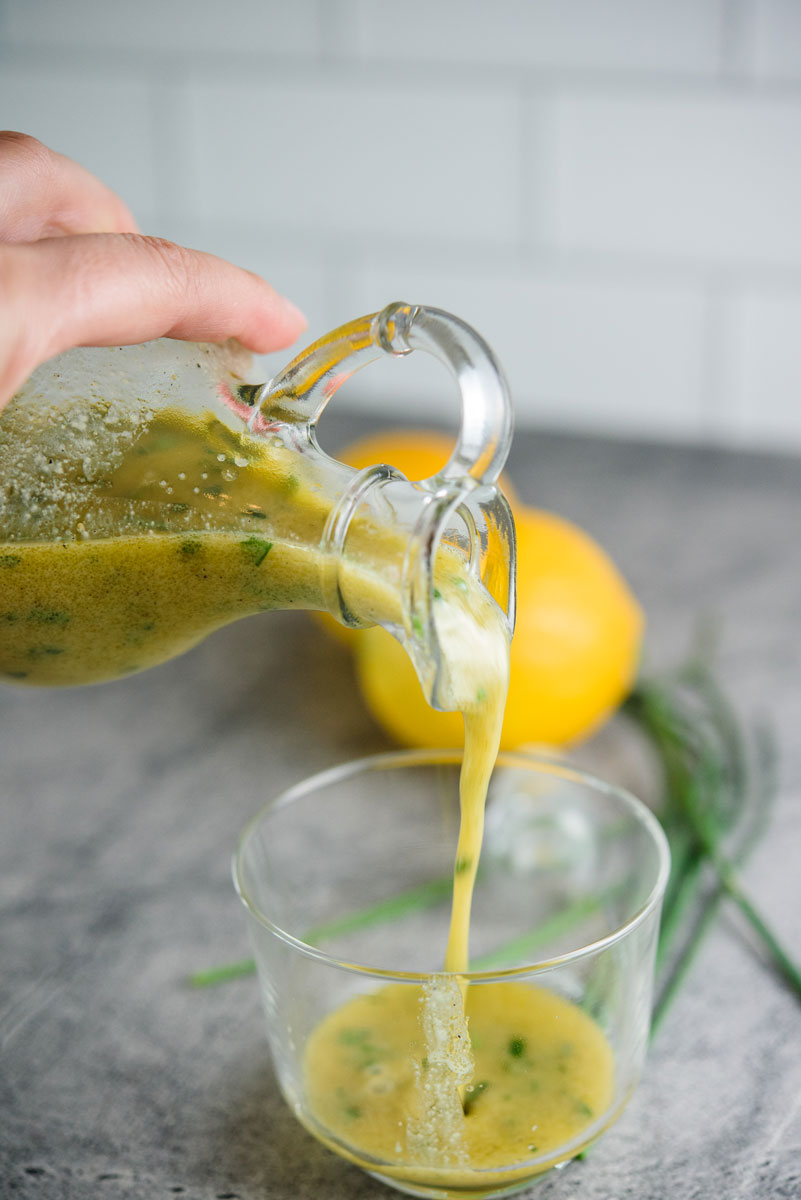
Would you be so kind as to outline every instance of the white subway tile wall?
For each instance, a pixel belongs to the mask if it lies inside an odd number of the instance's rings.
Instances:
[[[395,8],[368,0],[228,0],[223,11],[180,0],[0,0],[0,126],[25,130],[81,161],[124,195],[146,230],[224,255],[267,276],[310,315],[310,336],[397,297],[450,308],[482,330],[506,366],[520,426],[801,451],[801,0],[409,0]],[[453,385],[431,364],[413,362],[362,373],[338,393],[336,406],[437,423],[454,419]]]
[[[801,396],[801,294],[789,292],[785,293],[756,290],[731,297],[724,307],[724,358],[726,373],[725,387],[730,400],[730,418],[733,433],[747,444],[753,438],[771,441],[780,446],[787,436],[787,412],[795,412],[797,417]]]
[[[356,246],[400,232],[405,240],[444,240],[455,246],[476,243],[505,247],[515,242],[519,232],[519,106],[510,95],[476,94],[467,86],[418,85],[412,90],[392,82],[372,81],[367,98],[359,81],[302,78],[284,70],[277,79],[241,82],[200,81],[190,84],[191,140],[199,216],[212,220],[222,215],[300,234],[309,231],[339,239],[354,238]],[[476,144],[482,147],[481,163],[472,163]]]
[[[397,9],[368,0],[346,0],[347,21],[355,31],[355,43],[362,55],[380,61],[456,63],[474,67],[490,63],[504,67],[512,64],[558,71],[587,68],[605,71],[676,72],[714,76],[718,67],[722,0],[492,0],[463,0],[459,3],[433,3],[429,0],[404,0],[402,22],[398,20]]]
[[[194,61],[207,72],[213,63],[197,60],[195,56],[225,53],[258,53],[316,59],[321,51],[321,26],[318,0],[226,0],[224,7],[209,8],[205,15],[196,0],[136,0],[134,7],[117,0],[6,0],[5,35],[10,46],[35,51],[44,48],[92,53],[143,54],[142,66],[145,72],[155,59]]]
[[[704,427],[702,398],[706,302],[690,288],[672,282],[658,288],[640,279],[623,280],[560,270],[496,271],[485,269],[478,279],[468,263],[456,271],[393,265],[381,259],[353,276],[352,310],[368,311],[380,304],[388,286],[391,295],[411,295],[415,287],[424,304],[436,299],[444,308],[457,312],[483,333],[497,353],[510,380],[520,410],[524,394],[531,424],[624,435],[635,428],[640,435],[703,439],[710,431]],[[392,397],[398,411],[406,403],[404,364],[398,364],[382,390],[382,403]],[[366,371],[358,382],[358,394],[364,406],[371,402],[372,382]],[[420,397],[413,410],[421,416],[430,408]],[[437,375],[431,374],[430,387],[436,386]]]
[[[32,132],[44,142],[83,163],[123,196],[131,208],[140,213],[149,215],[157,212],[156,167],[151,88],[147,79],[120,75],[101,66],[93,72],[74,71],[68,64],[50,63],[46,70],[36,71],[3,55],[0,67],[0,127]]]
[[[753,48],[753,64],[755,72],[760,80],[783,79],[801,81],[801,4],[796,0],[763,0],[756,9]]]
[[[711,93],[706,88],[692,95],[688,86],[682,95],[646,94],[626,87],[604,96],[590,90],[557,95],[552,102],[551,157],[546,182],[546,238],[563,250],[601,250],[648,257],[736,265],[739,261],[801,267],[801,98]]]

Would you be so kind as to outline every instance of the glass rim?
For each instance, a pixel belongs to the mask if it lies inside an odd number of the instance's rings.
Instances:
[[[459,972],[422,972],[398,971],[341,959],[302,940],[275,923],[248,895],[243,878],[243,859],[251,838],[264,819],[313,791],[373,770],[440,765],[458,766],[462,762],[463,750],[434,748],[391,751],[350,760],[311,775],[283,790],[260,808],[245,826],[239,838],[232,860],[233,886],[244,907],[257,922],[281,941],[304,956],[340,970],[385,981],[422,984],[433,977],[452,976],[476,984],[520,978],[553,970],[599,952],[619,942],[645,921],[662,900],[670,869],[670,852],[666,835],[654,813],[629,791],[563,759],[547,756],[542,752],[505,751],[498,754],[495,766],[523,768],[578,782],[621,801],[649,834],[656,849],[658,862],[655,880],[645,900],[629,918],[602,937],[558,955],[513,968]]]

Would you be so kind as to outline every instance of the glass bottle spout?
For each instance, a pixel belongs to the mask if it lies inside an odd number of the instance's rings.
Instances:
[[[339,495],[328,514],[321,542],[321,586],[327,609],[348,625],[371,624],[360,592],[358,604],[352,599],[360,567],[367,570],[376,557],[376,529],[391,530],[391,539],[402,548],[397,584],[400,606],[392,619],[384,611],[380,620],[406,647],[430,704],[443,709],[454,706],[434,613],[437,569],[447,572],[449,561],[461,561],[468,576],[481,585],[504,612],[510,636],[514,625],[516,563],[514,525],[509,505],[497,482],[510,448],[513,424],[508,388],[500,366],[484,339],[458,318],[435,308],[394,303],[377,313],[362,317],[326,335],[288,365],[270,384],[240,391],[240,399],[254,408],[247,425],[253,434],[277,436],[299,452],[312,450],[328,480],[328,491]],[[357,370],[383,355],[403,356],[418,349],[440,359],[456,378],[461,398],[461,426],[451,457],[435,476],[412,482],[389,464],[377,464],[354,474],[323,452],[316,439],[315,425],[334,392]]]

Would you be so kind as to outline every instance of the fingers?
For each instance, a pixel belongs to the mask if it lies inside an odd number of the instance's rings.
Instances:
[[[234,336],[255,352],[267,352],[291,344],[306,325],[303,315],[260,278],[214,257],[139,235],[129,210],[113,192],[82,167],[24,134],[0,131],[0,310],[5,318],[0,330],[0,408],[39,363],[74,345],[131,344],[162,336],[204,341],[221,341]]]
[[[11,243],[31,242],[45,237],[92,232],[136,232],[137,226],[128,208],[110,189],[77,163],[49,149],[36,139],[20,133],[5,131],[0,133],[0,242]]]
[[[0,246],[0,310],[9,314],[0,331],[0,406],[8,400],[38,364],[71,346],[132,344],[162,336],[191,340],[219,342],[234,336],[254,352],[264,353],[290,345],[305,327],[305,318],[295,307],[259,277],[215,257],[152,238],[131,234],[93,234],[52,238],[26,245]]]

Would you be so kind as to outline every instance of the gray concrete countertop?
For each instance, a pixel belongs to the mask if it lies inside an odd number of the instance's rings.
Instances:
[[[193,992],[184,981],[196,969],[247,956],[245,925],[230,883],[229,856],[241,826],[270,794],[313,771],[387,746],[356,694],[348,658],[302,614],[271,614],[229,627],[180,660],[121,683],[64,692],[0,688],[0,1195],[30,1199],[144,1200],[181,1195],[199,1200],[298,1200],[388,1197],[391,1192],[325,1151],[294,1121],[277,1093],[254,979]],[[748,885],[767,916],[801,959],[801,570],[798,553],[801,464],[796,460],[521,434],[515,443],[510,470],[524,499],[579,521],[611,551],[646,607],[648,661],[663,666],[681,658],[699,613],[721,622],[721,675],[743,713],[768,715],[779,733],[781,793],[768,835],[746,870]],[[801,1197],[801,1006],[767,966],[736,914],[726,907],[652,1049],[643,1081],[625,1116],[585,1162],[574,1163],[530,1190],[543,1200],[759,1199]]]

